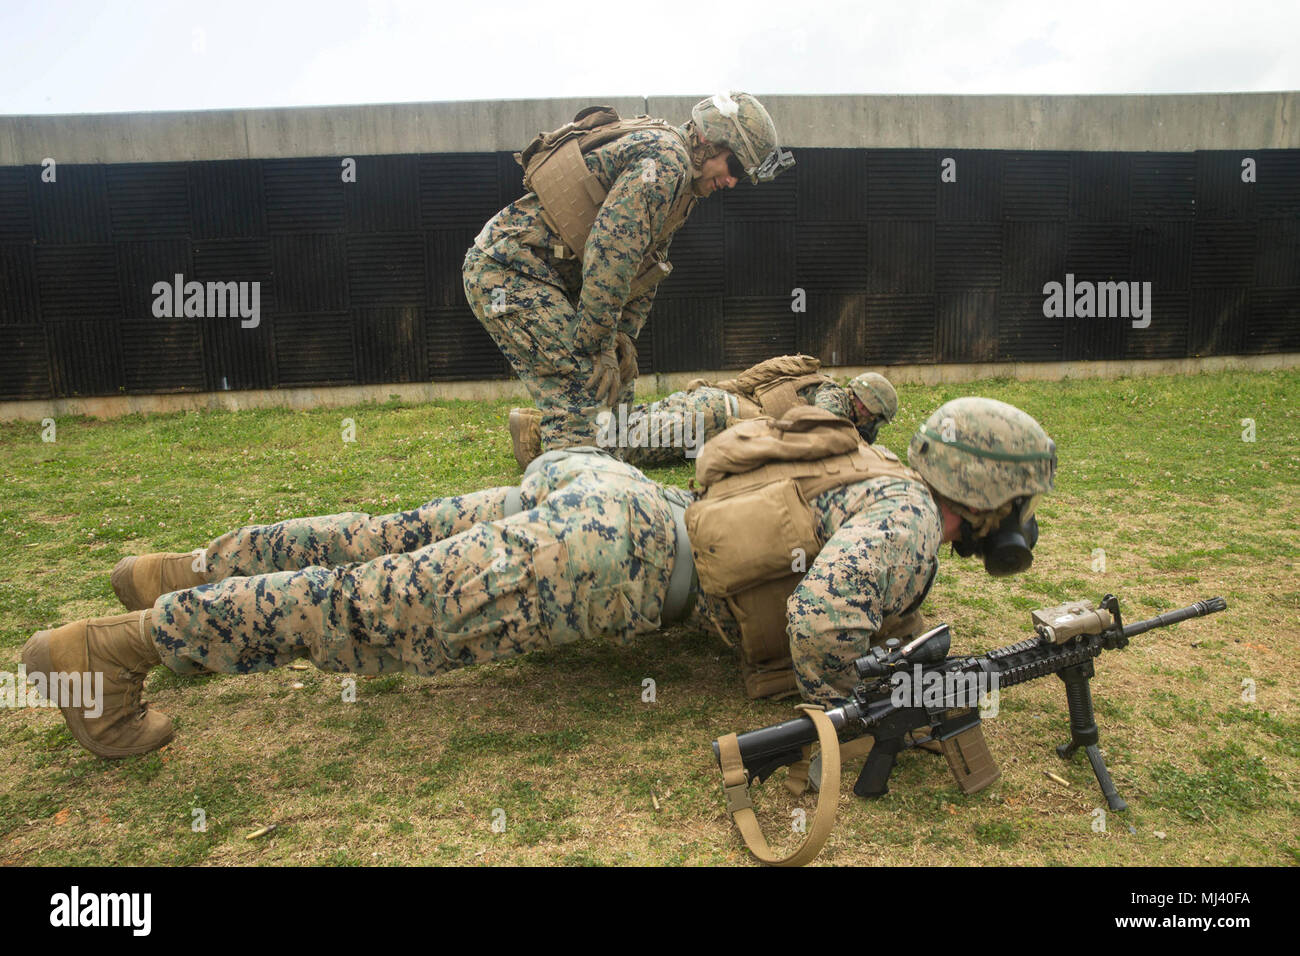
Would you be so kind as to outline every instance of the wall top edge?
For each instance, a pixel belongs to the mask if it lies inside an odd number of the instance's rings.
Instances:
[[[617,97],[593,96],[537,99],[414,102],[386,104],[188,111],[39,115],[0,115],[0,166],[39,164],[47,157],[70,163],[158,162],[255,158],[517,150],[540,130],[554,128],[590,103],[608,103],[628,115],[645,112],[681,122],[697,98],[686,96]],[[803,147],[1167,151],[1251,148],[1300,148],[1300,91],[1160,94],[850,94],[834,95],[758,94],[771,112],[786,146]]]
[[[202,117],[226,114],[331,112],[382,109],[468,108],[583,103],[636,102],[646,104],[694,104],[701,97],[673,94],[638,96],[596,94],[588,96],[558,97],[526,97],[507,99],[434,100],[395,101],[357,104],[327,104],[285,107],[256,107],[142,111],[136,110],[93,112],[36,114],[0,113],[0,121],[20,119],[118,119],[142,117]],[[967,101],[972,102],[1002,100],[1091,101],[1141,100],[1170,101],[1183,99],[1232,98],[1253,99],[1298,95],[1300,90],[1275,90],[1271,91],[1248,91],[1135,94],[1127,93],[1083,94],[1016,94],[994,93],[964,94],[806,94],[761,93],[755,94],[765,101],[773,99],[810,102],[891,101]]]

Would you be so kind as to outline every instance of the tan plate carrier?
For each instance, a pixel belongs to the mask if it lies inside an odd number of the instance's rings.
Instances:
[[[787,602],[803,575],[791,569],[801,550],[801,567],[808,567],[825,544],[809,501],[826,490],[878,477],[893,476],[923,481],[886,448],[863,443],[853,423],[815,406],[795,405],[779,420],[765,416],[738,423],[706,444],[697,459],[695,485],[699,498],[685,512],[698,577],[705,593],[724,599],[740,628],[742,671],[750,698],[790,696],[798,692],[787,640]],[[838,800],[841,760],[867,754],[873,741],[867,736],[840,745],[835,730],[819,706],[798,705],[817,727],[822,761],[821,781],[811,827],[797,848],[783,858],[770,850],[753,811],[748,782],[734,733],[717,740],[728,810],[752,853],[765,864],[800,866],[816,857],[833,827]],[[810,750],[790,770],[785,785],[796,796],[806,790]],[[900,636],[920,630],[921,615],[915,612],[893,622],[876,637]]]
[[[593,106],[580,111],[571,122],[552,132],[539,134],[515,159],[524,169],[524,188],[536,192],[546,224],[563,239],[564,246],[552,251],[560,258],[582,258],[589,234],[608,192],[597,175],[586,164],[582,155],[636,130],[655,129],[672,133],[679,139],[689,155],[689,144],[679,130],[663,120],[644,116],[623,120],[611,106]],[[642,295],[668,276],[673,267],[657,249],[672,236],[689,214],[696,199],[688,183],[670,209],[661,233],[657,235],[632,284],[629,300]]]
[[[701,587],[706,594],[723,599],[740,628],[742,668],[749,697],[782,697],[797,693],[787,635],[787,602],[805,572],[824,546],[819,522],[808,502],[826,490],[878,477],[891,476],[922,480],[886,448],[864,444],[852,423],[821,408],[803,405],[791,408],[781,420],[763,417],[742,422],[706,443],[697,460],[695,484],[699,499],[686,509],[686,521]],[[716,628],[726,641],[724,628]]]
[[[739,404],[738,412],[732,417],[734,421],[747,420],[764,415],[777,419],[796,406],[806,404],[798,394],[799,390],[811,385],[835,384],[833,379],[819,372],[820,360],[812,356],[800,354],[777,356],[754,365],[734,378],[716,382],[700,379],[693,380],[686,385],[688,390],[703,386],[719,388],[736,396]]]

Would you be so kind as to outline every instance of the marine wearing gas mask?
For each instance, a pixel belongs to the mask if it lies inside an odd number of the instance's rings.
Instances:
[[[1029,569],[1038,535],[1035,513],[1039,496],[1051,490],[1056,466],[1056,446],[1033,418],[1010,405],[990,399],[970,397],[946,403],[921,425],[909,446],[908,461],[941,497],[944,504],[961,519],[959,536],[952,542],[954,551],[962,557],[981,556],[988,574],[1002,577]]]
[[[193,554],[157,554],[125,559],[110,580],[129,613],[84,620],[34,634],[21,653],[28,674],[105,672],[103,710],[97,715],[62,706],[73,736],[92,753],[111,758],[151,752],[172,737],[172,723],[140,697],[150,669],[162,664],[177,673],[265,671],[304,657],[332,672],[430,674],[583,639],[632,640],[692,614],[746,650],[754,618],[775,619],[775,644],[790,648],[784,678],[757,653],[745,686],[756,695],[795,689],[812,703],[842,704],[857,680],[852,663],[885,637],[919,634],[919,608],[934,579],[942,543],[963,540],[994,574],[1028,566],[1033,544],[1033,503],[1053,486],[1055,444],[1029,415],[999,401],[969,397],[945,404],[917,431],[906,468],[887,449],[862,443],[851,422],[812,406],[795,408],[781,421],[765,418],[743,422],[710,443],[696,462],[702,497],[650,481],[635,468],[588,447],[543,455],[531,464],[520,486],[480,490],[385,516],[351,513],[294,519],[232,530]],[[723,467],[728,433],[742,446],[786,448],[783,464],[747,455],[750,468]],[[705,588],[709,560],[716,571],[761,569],[762,582],[731,581]],[[718,512],[724,533],[711,537],[700,507]],[[769,427],[777,431],[757,443],[742,439]]]
[[[1054,443],[1032,417],[1009,404],[971,396],[945,403],[921,425],[908,447],[909,475],[884,477],[822,493],[809,502],[820,522],[824,544],[786,604],[790,651],[800,693],[807,702],[836,707],[847,700],[857,679],[852,663],[884,638],[916,636],[924,625],[918,610],[934,579],[942,543],[951,543],[958,555],[981,557],[989,574],[1001,576],[1029,568],[1038,531],[1034,512],[1038,496],[1051,491],[1057,461]]]

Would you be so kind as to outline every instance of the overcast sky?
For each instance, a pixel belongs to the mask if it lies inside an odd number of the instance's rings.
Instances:
[[[794,0],[620,0],[572,3],[567,0],[509,0],[437,2],[229,0],[222,2],[0,0],[0,113],[15,114],[244,108],[411,101],[672,94],[701,96],[724,87],[763,93],[836,94],[1139,93],[1300,90],[1300,3],[1229,0],[1185,2],[1016,0],[977,2]]]

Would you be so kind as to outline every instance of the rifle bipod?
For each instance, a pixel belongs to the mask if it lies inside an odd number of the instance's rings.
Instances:
[[[1084,749],[1110,810],[1121,811],[1127,810],[1127,804],[1116,790],[1098,746],[1099,732],[1095,720],[1090,689],[1090,679],[1095,673],[1093,661],[1089,660],[1066,668],[1057,673],[1065,684],[1070,718],[1071,741],[1057,746],[1056,751],[1060,758],[1069,761],[1080,746]]]

